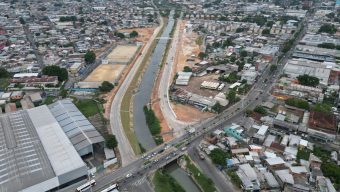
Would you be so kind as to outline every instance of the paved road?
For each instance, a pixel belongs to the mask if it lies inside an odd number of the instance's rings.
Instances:
[[[198,154],[197,147],[199,143],[199,140],[197,140],[189,147],[187,151],[190,157],[200,168],[204,174],[211,179],[212,179],[218,191],[222,192],[227,191],[231,191],[235,192],[240,190],[235,188],[234,188],[233,184],[229,181],[227,179],[219,169],[217,169],[216,165],[215,167],[209,158],[204,159],[206,160],[201,160]]]
[[[44,62],[42,57],[38,51],[37,47],[35,43],[33,35],[29,29],[29,24],[25,24],[23,27],[27,38],[30,43],[37,60],[39,66],[42,68],[44,67]]]
[[[298,37],[291,50],[287,52],[283,58],[279,61],[278,68],[275,72],[270,72],[269,68],[268,66],[245,97],[243,97],[241,101],[235,104],[217,116],[213,117],[191,126],[195,128],[196,132],[192,134],[187,133],[167,143],[157,147],[146,154],[147,158],[154,154],[158,154],[147,160],[145,158],[130,159],[130,164],[127,163],[121,168],[112,173],[97,179],[97,185],[92,189],[95,191],[102,189],[112,183],[118,183],[122,186],[130,186],[131,183],[134,183],[146,176],[149,172],[157,169],[172,161],[181,155],[186,153],[186,149],[182,150],[180,146],[179,148],[171,147],[164,151],[165,145],[174,146],[178,144],[187,145],[190,154],[190,150],[193,146],[197,146],[197,142],[203,139],[204,135],[213,131],[240,120],[244,115],[244,110],[248,108],[252,108],[260,104],[262,100],[270,97],[269,91],[276,79],[282,72],[283,65],[289,58],[296,44],[301,38],[305,32],[305,29]],[[211,173],[211,177],[219,179],[216,185],[219,189],[225,187],[222,183],[222,179],[213,170],[210,166],[206,165],[206,169],[212,169]],[[129,173],[133,175],[128,178],[124,177]],[[150,162],[146,166],[144,162]],[[264,83],[265,79],[267,83]]]
[[[177,117],[172,108],[170,103],[169,94],[169,89],[172,78],[172,72],[174,63],[175,53],[176,55],[177,46],[179,39],[180,32],[179,30],[181,19],[178,19],[178,21],[175,30],[170,48],[168,51],[168,53],[160,81],[160,85],[158,91],[158,96],[160,100],[159,104],[163,115],[169,127],[173,130],[175,138],[176,137],[177,137],[184,134],[185,132],[184,127],[188,126],[190,124],[177,120]],[[182,16],[182,12],[180,17],[181,18]]]
[[[136,159],[136,155],[135,155],[130,143],[126,137],[124,129],[122,125],[120,113],[121,111],[121,103],[126,91],[140,66],[145,56],[145,52],[149,50],[152,43],[160,30],[164,24],[163,19],[161,19],[160,26],[156,28],[152,36],[148,42],[145,46],[142,54],[133,66],[123,82],[120,87],[115,96],[111,106],[110,115],[110,124],[112,132],[116,137],[119,144],[118,146],[121,156],[122,165],[123,167],[127,165]]]

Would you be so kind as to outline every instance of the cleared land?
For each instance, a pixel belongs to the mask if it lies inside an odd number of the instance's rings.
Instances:
[[[175,66],[176,72],[182,71],[185,66],[193,67],[187,61],[187,59],[191,58],[192,55],[198,56],[200,52],[200,47],[197,43],[198,35],[197,33],[192,31],[190,28],[186,27],[187,21],[182,21],[180,24],[180,31],[184,32],[179,34],[181,34],[180,39],[180,41],[178,41],[176,57],[175,62]],[[196,59],[197,63],[198,62],[200,60]]]
[[[156,28],[134,28],[132,29],[127,29],[119,30],[119,32],[126,33],[131,33],[133,31],[137,31],[138,33],[138,37],[136,39],[137,41],[146,42],[149,40],[153,33],[155,29]]]
[[[127,64],[131,61],[138,49],[138,46],[124,45],[120,45],[113,49],[112,51],[107,57],[109,64],[117,63],[122,64]]]
[[[105,81],[114,82],[119,77],[126,66],[127,65],[119,64],[100,64],[85,80],[85,81],[92,82]]]
[[[193,59],[192,55],[197,56],[201,50],[199,45],[197,43],[201,44],[203,39],[197,33],[192,31],[190,28],[186,27],[187,21],[182,21],[180,24],[180,28],[179,30],[184,33],[180,33],[180,38],[177,45],[177,49],[176,56],[174,60],[174,68],[172,76],[175,76],[177,72],[182,71],[185,66],[192,67],[193,63],[199,62],[199,59],[195,58],[195,62],[189,63],[188,64],[187,59]],[[213,113],[203,112],[192,106],[188,105],[177,104],[172,102],[171,104],[173,109],[177,116],[178,120],[186,122],[196,122],[214,115]],[[200,89],[200,84],[205,80],[213,80],[218,78],[218,76],[210,76],[208,77],[192,78],[189,83],[189,85],[185,87],[180,87],[194,93],[206,96],[215,96],[218,92],[205,89]]]

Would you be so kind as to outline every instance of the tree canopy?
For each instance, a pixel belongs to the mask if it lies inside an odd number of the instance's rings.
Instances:
[[[133,30],[135,31],[132,31],[130,34],[130,38],[134,38],[138,36],[139,35],[137,31]]]
[[[256,112],[260,114],[265,115],[267,114],[267,110],[262,106],[256,106],[254,110],[254,112]]]
[[[294,98],[290,98],[286,100],[285,103],[285,104],[299,108],[307,110],[309,110],[309,103],[307,101],[300,99]]]
[[[236,92],[235,90],[230,90],[228,94],[227,95],[227,99],[228,99],[230,103],[236,103],[238,100],[239,102],[239,99],[241,98],[237,97]]]
[[[0,80],[2,78],[6,78],[10,77],[10,76],[9,72],[5,69],[6,68],[0,67]]]
[[[92,51],[87,51],[85,55],[84,56],[85,61],[88,65],[89,64],[93,63],[96,59],[96,54]]]
[[[111,83],[107,81],[103,81],[101,85],[100,87],[99,85],[99,90],[102,92],[107,92],[111,91],[114,87],[115,86]]]
[[[42,72],[44,75],[53,76],[57,76],[59,81],[61,82],[67,80],[68,78],[68,73],[66,69],[64,68],[60,68],[59,66],[55,65],[49,65],[51,66],[47,66],[43,68]]]
[[[306,75],[308,74],[303,74],[305,75],[301,75],[297,77],[298,80],[301,85],[309,86],[314,87],[318,85],[319,85],[319,79],[317,77]]]
[[[217,103],[212,107],[212,110],[218,113],[220,113],[222,110],[222,106],[219,102],[215,102]]]
[[[332,112],[332,106],[324,103],[317,103],[312,109],[314,110],[312,111],[321,112],[325,114],[331,114]]]
[[[323,24],[320,28],[318,32],[321,33],[325,33],[332,34],[336,33],[337,29],[333,24]]]
[[[202,52],[201,51],[198,55],[198,57],[202,60],[209,55],[205,54],[207,53]]]
[[[230,154],[229,154],[221,149],[219,148],[215,148],[217,149],[212,150],[210,154],[209,155],[209,156],[213,162],[215,164],[222,165],[222,166],[226,165],[226,159],[231,158]]]
[[[185,66],[183,70],[183,72],[192,72],[192,70],[189,66]]]
[[[266,29],[268,28],[264,29],[263,28],[262,35],[269,35],[270,33],[270,29]]]
[[[105,141],[106,145],[107,148],[112,149],[116,148],[118,144],[117,140],[116,139],[115,135],[108,135]]]
[[[271,65],[270,66],[270,72],[273,72],[277,70],[277,65],[273,64]]]

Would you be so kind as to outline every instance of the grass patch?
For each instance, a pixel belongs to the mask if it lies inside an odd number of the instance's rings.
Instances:
[[[140,146],[133,129],[131,126],[130,121],[131,123],[130,114],[130,108],[132,96],[135,88],[137,88],[139,79],[142,74],[144,68],[148,63],[148,61],[156,46],[158,42],[157,40],[153,41],[150,47],[145,54],[146,54],[134,77],[131,82],[127,89],[125,94],[122,100],[121,107],[121,113],[120,111],[122,124],[124,131],[133,149],[136,154],[140,154],[141,152]],[[160,37],[166,25],[166,23],[165,22],[163,26],[157,35],[157,37]]]
[[[144,106],[144,108],[143,108],[146,119],[146,122],[149,129],[154,139],[156,144],[159,145],[163,143],[163,139],[162,138],[159,134],[161,133],[161,128],[159,120],[156,116],[153,110],[152,109],[148,109],[148,107]]]
[[[190,159],[189,157],[185,156],[184,157],[187,163],[187,168],[192,174],[197,183],[199,184],[201,189],[205,192],[213,192],[217,191],[214,185],[213,181],[200,171],[193,163]]]
[[[181,142],[176,144],[175,147],[178,148],[186,142],[183,141]]]
[[[48,105],[53,103],[53,102],[56,97],[52,96],[47,96],[46,99],[45,99],[43,104],[44,104]]]
[[[297,156],[298,163],[300,159],[303,159],[308,161],[309,159],[309,158],[311,151],[307,149],[298,149]]]
[[[86,99],[82,100],[79,100],[75,101],[75,104],[77,107],[83,114],[87,118],[97,114],[99,111],[97,104],[94,100],[90,99]]]
[[[197,37],[197,39],[195,41],[197,45],[201,46],[203,43],[203,36],[201,36]]]
[[[178,184],[176,180],[171,176],[170,175],[159,170],[157,170],[153,179],[153,181],[155,188],[155,192],[185,192],[185,190],[180,186],[182,185]]]
[[[7,78],[0,78],[0,90],[4,90],[8,87],[9,83],[9,79]]]

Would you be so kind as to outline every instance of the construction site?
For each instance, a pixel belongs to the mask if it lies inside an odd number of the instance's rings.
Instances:
[[[173,77],[179,72],[183,71],[184,67],[187,66],[193,68],[195,64],[200,62],[198,55],[201,51],[202,38],[197,33],[192,30],[191,25],[188,21],[184,20],[179,23],[179,40],[177,46],[176,58],[175,56],[172,74]],[[202,111],[192,106],[188,105],[184,105],[177,103],[172,102],[171,105],[179,120],[186,122],[193,122],[210,117],[215,114],[207,112],[202,112]],[[213,75],[206,78],[198,77],[194,79],[193,83],[190,82],[190,89],[197,91],[197,93],[205,95],[207,94],[211,97],[209,91],[201,89],[199,84],[205,80],[211,80],[219,77]]]

